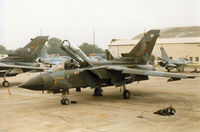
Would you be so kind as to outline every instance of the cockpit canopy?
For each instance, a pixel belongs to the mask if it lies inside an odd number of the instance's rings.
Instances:
[[[58,64],[54,67],[50,69],[50,71],[55,72],[56,71],[65,70],[69,70],[79,68],[80,66],[75,60],[71,59],[70,61],[63,62]]]
[[[64,70],[64,63],[66,62],[61,62],[63,63],[60,63],[51,68],[49,71],[54,72],[62,70]]]

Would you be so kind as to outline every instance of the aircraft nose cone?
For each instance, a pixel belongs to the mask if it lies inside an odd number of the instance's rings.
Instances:
[[[43,90],[44,86],[44,82],[41,76],[39,75],[35,77],[34,77],[31,79],[25,82],[20,85],[19,86],[19,87],[28,89],[33,90]]]

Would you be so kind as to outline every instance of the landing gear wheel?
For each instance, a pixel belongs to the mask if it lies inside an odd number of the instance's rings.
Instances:
[[[102,91],[102,89],[100,88],[95,88],[94,93],[93,97],[94,96],[103,96]]]
[[[7,81],[3,81],[2,85],[5,87],[9,87],[9,82]]]
[[[81,88],[79,87],[77,87],[76,90],[76,92],[81,92]]]
[[[68,105],[69,104],[69,100],[67,99],[61,99],[61,104],[64,105]]]
[[[123,98],[126,99],[130,99],[131,95],[131,92],[128,90],[124,90],[123,94]]]
[[[165,69],[169,72],[172,71],[168,68]]]

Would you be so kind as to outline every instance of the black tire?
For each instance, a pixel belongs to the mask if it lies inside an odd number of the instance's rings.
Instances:
[[[81,92],[81,88],[79,87],[77,87],[76,90],[76,92]]]
[[[131,92],[128,90],[124,90],[123,94],[123,98],[126,99],[130,99],[131,95]]]
[[[174,115],[175,114],[175,110],[171,110],[170,113],[170,115]]]
[[[3,81],[2,85],[5,87],[9,87],[9,82],[7,81]]]
[[[94,96],[102,96],[102,89],[100,88],[95,88],[94,92]]]
[[[61,104],[64,105],[68,105],[69,104],[69,100],[67,99],[61,99]]]
[[[61,99],[60,101],[63,106],[64,104],[64,99]]]
[[[170,68],[166,67],[165,68],[169,73],[171,71]]]

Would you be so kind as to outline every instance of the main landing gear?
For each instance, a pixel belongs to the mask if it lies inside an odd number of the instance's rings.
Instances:
[[[180,66],[176,68],[178,72],[184,72],[184,66]]]
[[[126,90],[126,85],[124,83],[122,87],[123,89],[123,98],[126,99],[130,99],[131,95],[131,92],[128,90]]]
[[[170,69],[166,67],[166,69],[169,73],[171,70]]]
[[[63,89],[60,102],[61,102],[62,105],[68,105],[69,104],[69,100],[67,98],[67,94],[69,94],[69,89]]]
[[[93,97],[94,96],[103,96],[102,92],[103,92],[102,88],[95,88],[94,93]]]

